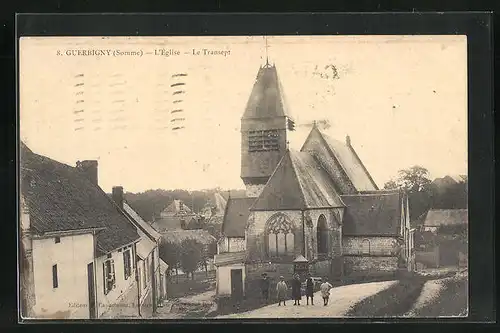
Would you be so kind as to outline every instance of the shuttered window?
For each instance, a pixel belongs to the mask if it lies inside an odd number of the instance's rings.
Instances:
[[[115,272],[114,261],[111,259],[107,259],[103,264],[103,268],[104,290],[104,294],[108,294],[109,292],[110,291],[116,287],[116,283]]]
[[[248,134],[248,142],[249,146],[248,148],[249,152],[260,151],[264,151],[279,150],[279,134],[277,130],[263,130],[259,131],[250,131]]]
[[[123,250],[124,273],[124,277],[126,281],[131,275],[132,268],[131,257],[131,249]]]

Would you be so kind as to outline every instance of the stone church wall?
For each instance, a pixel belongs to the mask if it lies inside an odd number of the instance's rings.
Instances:
[[[246,242],[244,237],[222,237],[219,241],[217,245],[218,249],[218,253],[236,252],[243,251],[245,250]]]
[[[324,215],[327,221],[328,227],[330,231],[329,234],[329,243],[328,245],[330,257],[340,256],[342,254],[341,219],[343,215],[341,209],[319,209],[317,210],[310,210],[305,213],[306,218],[310,218],[312,225],[305,228],[306,240],[306,258],[311,261],[318,259],[317,230],[318,221],[321,215]]]
[[[345,256],[344,259],[344,271],[347,276],[352,275],[362,274],[367,275],[377,275],[383,273],[389,273],[394,272],[398,270],[398,257],[385,257],[363,256]]]
[[[285,214],[292,223],[295,229],[294,242],[295,256],[302,253],[302,244],[303,240],[302,225],[302,215],[301,211],[255,211],[250,215],[248,226],[246,233],[246,237],[247,241],[246,246],[249,256],[249,261],[267,261],[265,230],[266,222],[276,213],[280,212]]]

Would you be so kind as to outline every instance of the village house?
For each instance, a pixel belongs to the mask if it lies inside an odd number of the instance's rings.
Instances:
[[[195,229],[199,228],[199,217],[187,206],[180,200],[176,199],[169,205],[160,213],[160,218],[153,221],[152,226],[159,232],[164,232],[174,230],[178,230]]]
[[[203,220],[202,224],[202,228],[208,231],[212,235],[218,239],[221,235],[221,231],[223,222],[224,214],[226,207],[227,201],[220,193],[216,192],[217,193],[212,194],[210,198],[205,206],[202,210],[200,214]]]
[[[136,258],[132,259],[137,261],[137,269],[138,287],[139,291],[138,298],[139,307],[141,317],[152,317],[157,311],[157,309],[162,300],[166,298],[167,288],[167,280],[166,271],[169,267],[164,263],[162,264],[159,255],[159,248],[161,240],[161,234],[159,233],[140,217],[138,213],[133,210],[124,198],[123,186],[115,186],[112,190],[112,197],[116,204],[121,208],[136,227],[141,240],[136,245],[137,252]]]
[[[262,273],[267,273],[274,281],[281,275],[288,279],[292,278],[298,260],[313,275],[341,281],[346,278],[364,278],[383,275],[388,276],[414,269],[413,230],[410,226],[407,194],[399,190],[388,191],[379,189],[353,147],[349,136],[342,142],[329,137],[314,124],[300,151],[296,151],[288,147],[287,135],[295,126],[287,111],[282,88],[275,66],[267,64],[260,68],[241,122],[241,177],[247,189],[245,198],[228,198],[223,227],[223,234],[215,261],[217,268],[217,289],[219,297],[227,296],[240,297],[248,293],[254,293]]]
[[[416,255],[416,259],[420,267],[434,267],[467,266],[468,258],[467,240],[468,224],[468,209],[432,209],[427,212],[423,218],[423,224],[420,231],[421,240]]]
[[[20,230],[21,240],[20,257],[21,265],[20,269],[22,318],[81,319],[126,316],[136,316],[138,312],[136,275],[136,245],[141,239],[136,228],[113,201],[98,185],[97,161],[80,161],[73,167],[34,153],[23,143],[21,143],[20,156],[21,163],[20,182],[21,195],[20,202]]]

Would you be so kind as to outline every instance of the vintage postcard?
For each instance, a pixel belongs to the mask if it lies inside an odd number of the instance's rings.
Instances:
[[[468,316],[467,38],[459,35],[409,36],[363,36],[120,37],[23,37],[19,41],[20,101],[19,293],[22,319],[138,319],[354,318],[358,317],[433,318]]]

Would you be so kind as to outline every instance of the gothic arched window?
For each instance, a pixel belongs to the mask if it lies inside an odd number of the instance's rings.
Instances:
[[[326,219],[324,215],[320,215],[317,226],[317,251],[319,256],[323,256],[328,254],[328,228]]]
[[[361,247],[362,254],[370,254],[370,241],[368,239],[364,239],[362,242]]]
[[[266,224],[267,245],[269,257],[276,257],[290,255],[294,255],[294,233],[293,226],[291,222],[286,215],[282,214],[275,214],[270,218]]]

